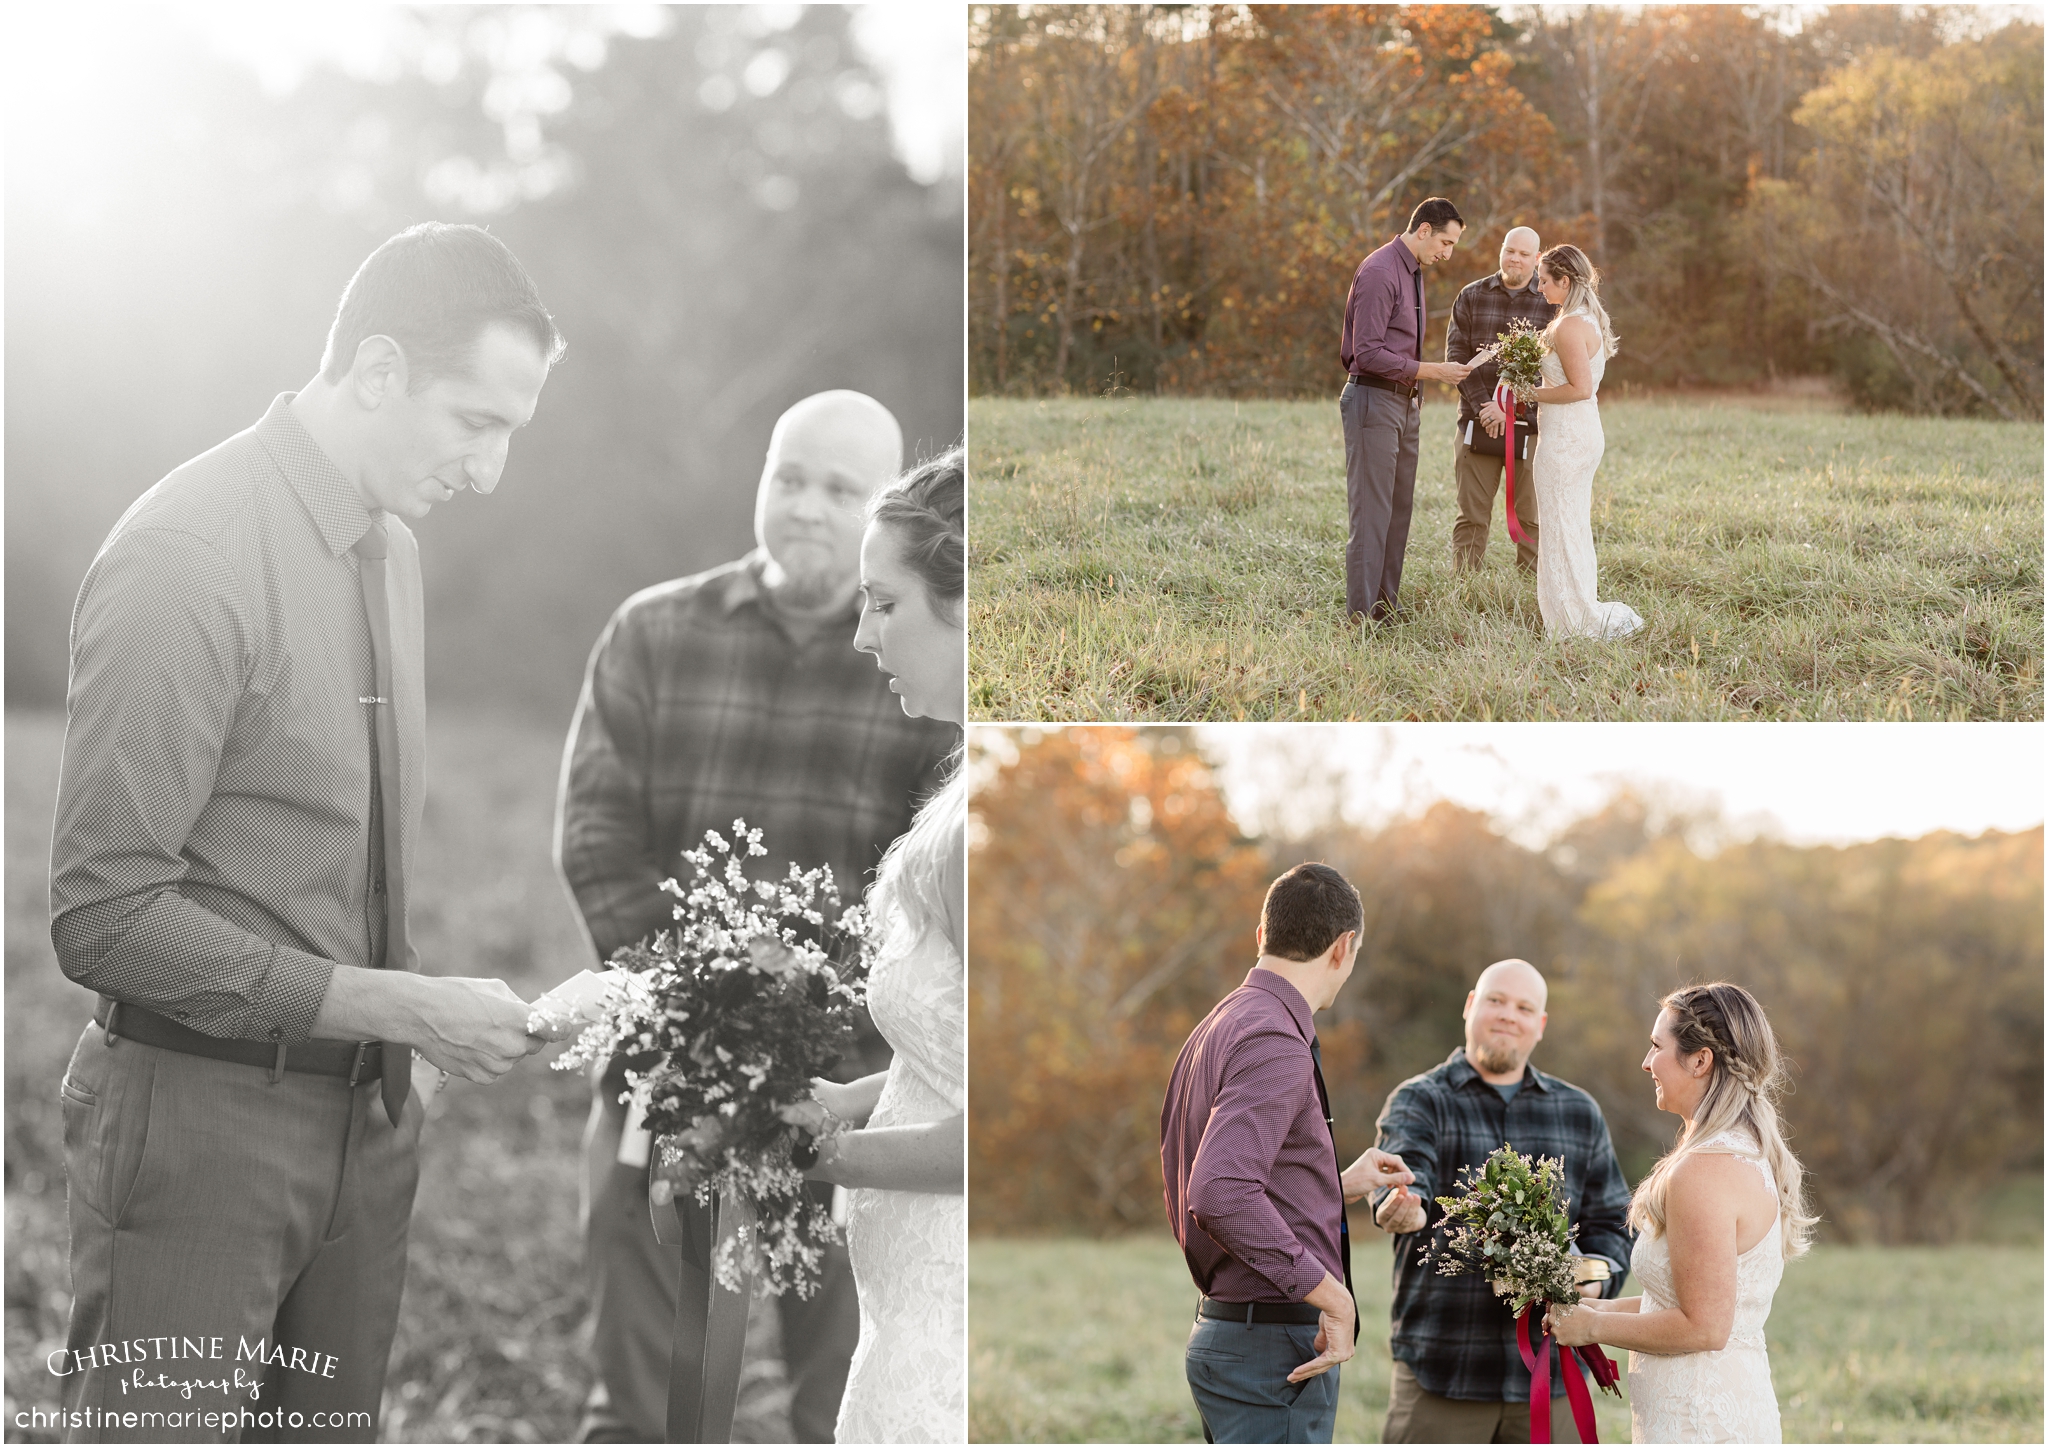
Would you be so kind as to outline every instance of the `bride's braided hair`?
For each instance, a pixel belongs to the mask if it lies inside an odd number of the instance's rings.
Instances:
[[[1618,341],[1610,319],[1599,298],[1600,274],[1583,251],[1572,244],[1561,244],[1543,253],[1539,259],[1539,270],[1568,284],[1567,298],[1559,310],[1559,320],[1575,311],[1584,310],[1593,318],[1600,333],[1605,356],[1612,357],[1618,350]]]
[[[1628,1221],[1636,1231],[1659,1235],[1665,1227],[1665,1200],[1671,1173],[1695,1147],[1730,1129],[1751,1134],[1776,1181],[1783,1252],[1789,1258],[1805,1252],[1816,1217],[1809,1213],[1802,1166],[1786,1142],[1775,1103],[1790,1081],[1774,1034],[1760,1004],[1742,987],[1724,982],[1684,987],[1666,996],[1659,1004],[1670,1013],[1677,1054],[1688,1057],[1704,1049],[1713,1053],[1705,1092],[1681,1138],[1636,1187]]]
[[[870,499],[867,512],[868,524],[889,529],[904,563],[921,579],[934,610],[949,622],[957,623],[964,594],[964,454],[957,447],[916,467]]]

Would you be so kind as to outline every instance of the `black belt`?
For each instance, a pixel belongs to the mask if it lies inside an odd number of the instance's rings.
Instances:
[[[1352,383],[1372,387],[1404,396],[1412,400],[1419,398],[1419,383],[1402,383],[1371,375],[1351,373],[1348,378]]]
[[[382,1078],[384,1045],[378,1041],[308,1040],[289,1044],[211,1037],[145,1008],[101,996],[92,1020],[105,1029],[109,1046],[120,1037],[164,1049],[271,1070],[273,1084],[287,1071],[346,1078],[351,1085]]]
[[[1232,1303],[1205,1297],[1199,1301],[1198,1316],[1205,1319],[1246,1324],[1316,1325],[1321,1320],[1321,1310],[1308,1303]]]

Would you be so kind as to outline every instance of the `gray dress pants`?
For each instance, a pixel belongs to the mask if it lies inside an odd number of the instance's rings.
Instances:
[[[1349,529],[1345,558],[1347,618],[1363,614],[1377,619],[1389,616],[1395,609],[1410,525],[1420,433],[1420,401],[1400,394],[1348,382],[1339,398],[1345,446]]]
[[[80,1039],[62,1083],[73,1299],[65,1352],[47,1365],[62,1376],[67,1441],[373,1442],[404,1280],[422,1108],[411,1096],[396,1128],[388,1120],[378,1084],[287,1071],[274,1083],[268,1070],[116,1039],[92,1024]]]

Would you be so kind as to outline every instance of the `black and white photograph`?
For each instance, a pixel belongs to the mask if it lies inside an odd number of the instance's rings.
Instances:
[[[961,1442],[966,1437],[964,15],[947,5],[198,5],[11,8],[5,20],[6,1432],[7,1442]]]

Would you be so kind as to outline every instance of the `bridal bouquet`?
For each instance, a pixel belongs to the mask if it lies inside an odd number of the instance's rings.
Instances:
[[[695,871],[687,888],[671,878],[661,888],[677,898],[674,928],[615,954],[602,996],[579,1017],[590,1022],[554,1066],[572,1070],[620,1053],[656,1056],[656,1064],[627,1078],[645,1102],[645,1123],[661,1142],[665,1163],[687,1160],[695,1167],[697,1201],[708,1204],[723,1190],[751,1200],[756,1218],[719,1244],[711,1266],[722,1286],[740,1292],[749,1265],[773,1291],[811,1296],[821,1279],[824,1248],[840,1236],[828,1210],[811,1197],[790,1153],[806,1144],[805,1135],[782,1119],[780,1109],[811,1098],[810,1080],[835,1064],[850,1047],[871,961],[865,912],[842,905],[829,868],[799,870],[793,863],[782,881],[748,879],[744,860],[765,855],[760,832],[736,820],[730,843],[713,830],[683,858]],[[848,958],[835,963],[819,939],[849,941]]]
[[[1441,1227],[1448,1232],[1425,1253],[1441,1275],[1479,1274],[1499,1297],[1507,1299],[1517,1317],[1518,1347],[1532,1375],[1531,1412],[1532,1441],[1549,1442],[1549,1337],[1542,1329],[1547,1306],[1577,1306],[1580,1300],[1576,1284],[1579,1260],[1573,1253],[1577,1229],[1569,1222],[1560,1159],[1539,1157],[1533,1162],[1505,1145],[1491,1154],[1482,1168],[1462,1168],[1457,1195],[1436,1198],[1445,1211]],[[1567,1364],[1577,1352],[1602,1390],[1620,1397],[1618,1367],[1595,1346],[1562,1349]],[[1592,1442],[1590,1398],[1580,1405],[1586,1390],[1574,1371],[1566,1370],[1566,1385],[1583,1442]],[[1540,1352],[1531,1346],[1531,1329],[1540,1337]]]
[[[1499,382],[1510,390],[1523,405],[1528,405],[1532,392],[1541,385],[1542,360],[1548,349],[1539,330],[1525,318],[1516,318],[1507,331],[1496,338],[1496,356]]]

